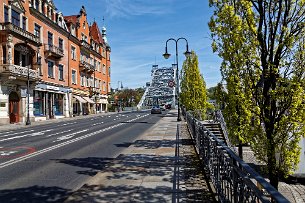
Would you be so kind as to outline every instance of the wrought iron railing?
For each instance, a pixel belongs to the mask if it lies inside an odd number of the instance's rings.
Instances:
[[[226,123],[221,110],[217,110],[214,112],[214,116],[213,118],[214,122],[219,123],[221,127],[223,134],[226,140],[228,146],[235,151],[235,149],[233,145],[232,145],[228,136],[227,128]]]
[[[196,144],[196,149],[211,180],[216,190],[220,202],[232,202],[236,203],[243,202],[272,202],[285,203],[289,201],[262,177],[240,158],[235,153],[204,126],[200,121],[196,119],[188,112],[183,112],[186,116],[187,123],[193,138]],[[260,184],[260,188],[256,186]]]

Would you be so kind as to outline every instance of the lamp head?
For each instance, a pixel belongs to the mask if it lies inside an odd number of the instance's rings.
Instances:
[[[184,52],[184,54],[186,57],[187,58],[191,56],[191,52],[187,50],[188,51]]]
[[[167,45],[165,48],[165,53],[163,55],[164,58],[167,59],[172,55],[170,54],[169,54],[167,50]]]
[[[191,54],[191,52],[189,50],[188,43],[186,46],[186,52],[184,52],[184,54],[186,57],[187,59]]]

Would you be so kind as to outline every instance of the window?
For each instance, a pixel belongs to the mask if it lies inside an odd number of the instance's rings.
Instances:
[[[108,67],[108,75],[110,78],[111,74],[111,69],[112,68]]]
[[[72,70],[72,84],[76,84],[76,71],[74,70]]]
[[[97,64],[97,62],[94,58],[94,70],[97,70],[97,66],[96,68]]]
[[[84,74],[81,74],[80,78],[81,86],[84,86],[84,76],[85,78]]]
[[[48,45],[53,45],[53,34],[50,32],[48,32]]]
[[[6,53],[7,55],[6,50],[6,46],[4,45],[2,46],[3,60],[3,64],[4,64],[8,63],[6,61]]]
[[[63,114],[64,104],[64,95],[55,93],[54,96],[54,104],[53,108],[55,116],[56,115],[61,115]]]
[[[41,11],[44,15],[45,13],[45,8],[44,10],[45,6],[45,3],[43,2],[41,2]]]
[[[20,27],[20,13],[19,13],[16,11],[12,9],[12,23],[17,26]]]
[[[59,38],[59,49],[62,50],[63,50],[63,39]]]
[[[98,62],[98,70],[100,73],[101,69],[101,62]]]
[[[50,61],[48,61],[48,77],[50,78],[54,78],[54,67],[53,69],[54,65],[54,62]]]
[[[39,91],[34,91],[33,99],[34,113],[35,116],[41,116],[45,115],[44,110],[44,93]]]
[[[26,30],[26,22],[27,18],[23,16],[22,19],[22,29],[25,30]]]
[[[59,75],[59,80],[63,81],[64,80],[63,75],[63,65],[59,64],[61,65],[58,65]]]
[[[76,48],[72,46],[71,47],[71,56],[73,60],[76,60]]]
[[[9,22],[9,18],[8,7],[6,6],[4,6],[4,18],[5,22]]]
[[[106,91],[106,83],[107,82],[103,81],[103,91]]]
[[[39,1],[37,0],[35,0],[35,9],[38,10],[39,10]]]
[[[108,83],[108,92],[111,92],[111,83]]]
[[[34,35],[40,38],[40,31],[41,27],[35,23],[34,31]]]
[[[102,56],[105,57],[105,49],[103,47],[102,52]]]
[[[102,71],[105,76],[106,73],[106,67],[104,63],[103,66]]]
[[[83,22],[83,29],[86,29],[86,24],[87,23]]]
[[[88,88],[90,84],[89,83],[89,77],[87,76],[86,81],[86,85]]]

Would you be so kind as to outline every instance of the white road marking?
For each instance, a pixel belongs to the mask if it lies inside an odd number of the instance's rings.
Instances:
[[[72,125],[78,123],[76,122],[72,122],[70,123],[66,123],[58,125],[57,124],[58,127],[63,126]]]
[[[1,139],[0,142],[3,142],[4,141],[16,139],[30,136],[32,137],[40,135],[42,135],[46,132],[53,131],[50,129],[48,130],[46,130],[42,131],[29,134],[22,135],[13,137],[5,138],[6,139]]]
[[[1,134],[9,133],[5,135],[1,135],[0,137],[8,137],[9,136],[19,134],[17,135],[30,132],[33,132],[35,130],[29,130],[25,131],[17,132],[9,134],[10,132],[14,132],[12,131],[3,133]]]
[[[69,130],[63,131],[52,134],[45,136],[47,137],[51,137],[52,136],[61,134],[72,131],[71,129]]]
[[[12,154],[19,152],[17,151],[1,151],[0,154],[0,156],[8,156]]]
[[[88,129],[87,129],[80,131],[76,132],[66,135],[56,138],[58,139],[52,142],[57,142],[73,138],[75,135],[88,131]]]
[[[100,123],[95,123],[90,126],[100,125],[98,124],[103,124],[105,122],[98,122]]]
[[[11,165],[22,161],[36,156],[53,150],[69,144],[76,142],[89,137],[96,135],[100,133],[111,129],[115,127],[118,127],[125,124],[126,123],[119,123],[119,124],[103,129],[84,135],[80,137],[75,138],[71,140],[66,141],[50,147],[40,150],[24,156],[16,158],[0,164],[0,168],[3,168]],[[135,119],[143,118],[149,115],[150,114],[147,114],[137,118]]]

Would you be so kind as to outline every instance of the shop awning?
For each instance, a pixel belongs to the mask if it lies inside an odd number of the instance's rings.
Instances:
[[[81,96],[73,95],[72,96],[80,102],[83,103],[87,103],[87,101],[83,98]]]
[[[84,99],[89,103],[94,104],[95,102],[88,97],[83,97],[83,99]]]

